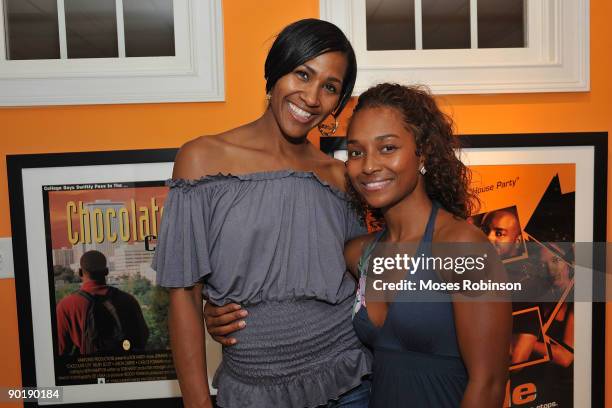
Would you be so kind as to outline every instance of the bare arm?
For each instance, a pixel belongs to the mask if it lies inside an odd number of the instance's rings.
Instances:
[[[486,407],[497,408],[501,406],[503,402],[508,372],[508,352],[511,335],[511,305],[507,302],[485,302],[469,301],[465,302],[454,302],[455,321],[457,330],[457,336],[462,357],[468,370],[469,380],[461,405],[462,408],[475,407],[482,408]],[[483,350],[482,344],[488,345],[486,351]]]
[[[206,367],[206,361],[203,320],[202,284],[197,284],[188,288],[175,288],[170,290],[169,334],[174,362],[184,402],[186,408],[213,408],[210,396]]]
[[[202,283],[197,283],[193,286],[184,288],[173,288],[169,290],[169,334],[174,363],[183,398],[184,406],[188,408],[212,408],[207,376],[203,312]],[[200,138],[185,144],[180,150],[175,161],[173,173],[173,178],[196,179],[202,175],[210,173],[207,168],[208,156],[214,155],[210,148],[206,148],[206,138]]]
[[[537,337],[530,333],[521,333],[517,335],[517,340],[512,352],[512,358],[511,360],[512,364],[517,364],[522,363],[527,361],[531,355],[537,342]]]
[[[345,244],[344,253],[345,262],[347,270],[351,273],[354,278],[359,279],[359,275],[358,264],[364,249],[374,238],[374,234],[370,234],[357,237],[349,241]]]
[[[461,408],[498,408],[502,406],[505,394],[505,387],[508,377],[509,353],[512,331],[512,309],[511,304],[507,299],[497,298],[492,301],[487,297],[479,299],[467,294],[455,294],[453,298],[453,304],[455,324],[460,352],[468,372],[469,380],[461,404]],[[480,231],[471,228],[461,228],[453,241],[458,242],[468,242],[482,244],[489,244],[487,239]],[[494,276],[505,273],[503,266],[496,256],[488,256],[488,271]],[[483,349],[485,343],[487,348]]]

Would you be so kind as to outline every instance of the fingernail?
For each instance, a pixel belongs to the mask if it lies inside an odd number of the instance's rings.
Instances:
[[[247,316],[248,312],[245,310],[243,310],[239,312],[239,314],[242,318],[243,317]]]
[[[235,339],[231,339],[230,342],[232,344],[236,344],[237,340]]]
[[[244,321],[240,321],[239,323],[239,327],[244,328],[246,326],[246,322]]]
[[[241,305],[240,304],[236,304],[235,309],[237,310],[241,308]]]

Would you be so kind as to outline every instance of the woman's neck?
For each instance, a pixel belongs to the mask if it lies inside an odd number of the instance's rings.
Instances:
[[[429,216],[433,205],[431,200],[427,195],[420,181],[414,191],[393,206],[382,210],[387,230],[387,240],[390,242],[412,242],[420,240],[426,227]]]
[[[253,122],[254,130],[261,143],[262,148],[274,155],[287,159],[303,159],[305,152],[311,147],[306,135],[300,138],[290,138],[283,133],[269,107],[260,118]]]

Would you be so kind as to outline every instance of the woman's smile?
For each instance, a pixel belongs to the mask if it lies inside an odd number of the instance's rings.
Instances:
[[[300,108],[292,102],[288,102],[289,111],[295,120],[302,123],[308,123],[311,119],[313,115],[313,113],[311,113],[305,110]]]
[[[365,180],[360,181],[361,186],[362,185],[364,192],[368,193],[373,192],[377,192],[389,186],[389,185],[392,181],[392,179],[380,179],[378,180],[369,180],[365,181]]]

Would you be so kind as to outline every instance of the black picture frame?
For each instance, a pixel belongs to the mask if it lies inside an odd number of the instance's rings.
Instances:
[[[509,155],[517,155],[541,148],[560,148],[570,150],[574,148],[588,148],[592,150],[593,186],[592,211],[592,242],[599,243],[606,243],[607,207],[608,132],[578,132],[576,133],[549,133],[474,135],[460,135],[459,140],[463,151],[472,149],[487,152],[505,152]],[[599,301],[591,303],[592,330],[591,337],[591,352],[590,371],[591,375],[590,394],[590,407],[605,407],[605,337],[606,333],[605,314],[606,303]],[[597,273],[593,275],[592,287],[593,299],[598,300],[606,299],[606,274]],[[593,259],[593,269],[597,271],[605,271],[605,258],[599,253]],[[580,384],[573,383],[575,387]]]
[[[71,175],[86,167],[96,172],[103,171],[106,166],[127,165],[126,171],[132,166],[147,165],[165,165],[168,169],[172,165],[178,149],[153,149],[151,150],[141,150],[43,154],[7,155],[7,165],[13,250],[20,348],[22,387],[37,387],[42,385],[37,381],[36,362],[36,352],[33,325],[33,314],[38,312],[33,310],[31,290],[32,278],[29,268],[29,260],[26,218],[31,215],[25,212],[24,199],[24,172],[32,170],[46,172],[50,169],[65,169],[67,183],[73,182]],[[128,407],[183,407],[181,397],[149,398],[144,394],[133,399],[92,402],[82,402],[51,404],[25,401],[25,407],[78,407],[82,406],[119,408]],[[167,173],[162,179],[170,178],[171,172]],[[129,171],[125,178],[130,179]]]

